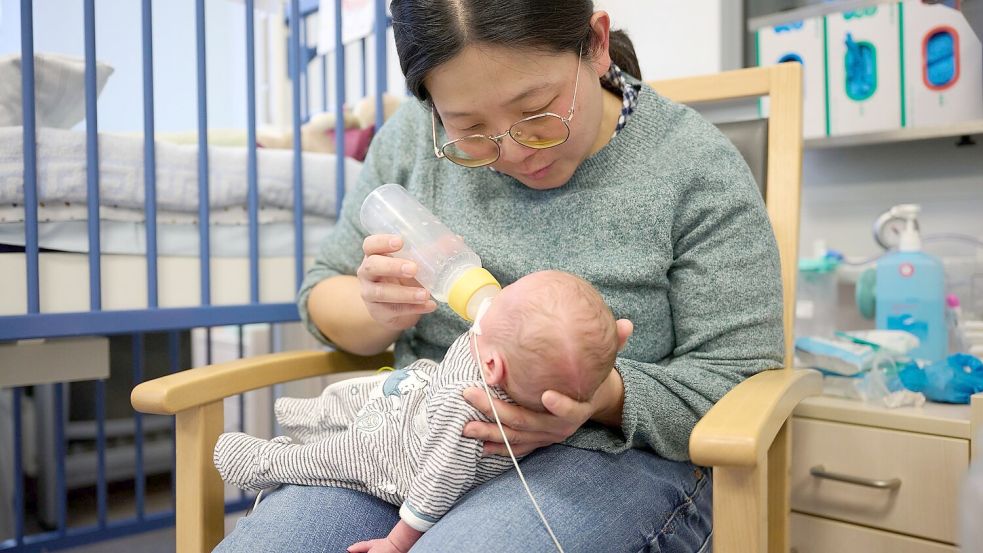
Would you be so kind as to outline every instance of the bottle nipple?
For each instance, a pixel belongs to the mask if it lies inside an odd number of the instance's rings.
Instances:
[[[453,284],[448,295],[448,305],[460,316],[469,322],[473,321],[483,300],[492,297],[501,291],[501,286],[495,278],[486,269],[479,267],[473,267],[462,274]]]

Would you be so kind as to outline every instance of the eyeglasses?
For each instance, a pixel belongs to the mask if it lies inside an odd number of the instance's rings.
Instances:
[[[439,159],[444,158],[464,167],[475,168],[492,164],[501,157],[501,143],[505,136],[509,136],[518,144],[534,149],[546,149],[561,145],[568,140],[570,133],[569,123],[574,115],[582,54],[582,48],[578,60],[573,100],[565,118],[551,112],[546,112],[528,117],[515,122],[506,132],[495,136],[475,134],[449,141],[438,147],[436,132],[436,112],[431,102],[431,110],[433,143],[435,156]]]

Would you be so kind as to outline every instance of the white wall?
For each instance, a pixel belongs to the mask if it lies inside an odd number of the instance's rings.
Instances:
[[[626,30],[635,47],[644,79],[653,80],[717,72],[738,67],[741,62],[741,3],[734,0],[690,0],[685,2],[677,0],[595,0],[595,9],[607,11],[612,19],[612,28]]]

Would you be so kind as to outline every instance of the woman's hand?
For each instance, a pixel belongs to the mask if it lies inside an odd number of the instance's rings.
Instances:
[[[411,261],[395,258],[389,255],[400,250],[403,244],[400,236],[380,234],[367,236],[363,243],[364,258],[357,271],[360,293],[370,315],[374,320],[391,330],[402,331],[415,325],[423,314],[436,310],[436,303],[430,299],[430,293],[414,279],[417,269],[416,264]]]
[[[544,392],[541,400],[548,413],[538,412],[493,398],[494,403],[514,454],[518,456],[525,455],[539,448],[564,441],[589,419],[598,418],[603,414],[605,419],[597,422],[620,424],[620,411],[622,407],[624,391],[622,379],[615,369],[589,401],[579,402],[561,393],[551,390]],[[483,455],[509,455],[496,422],[471,421],[465,425],[463,436],[484,441]],[[494,421],[494,417],[484,390],[480,388],[468,388],[463,392],[466,400]],[[610,417],[616,411],[617,419]]]

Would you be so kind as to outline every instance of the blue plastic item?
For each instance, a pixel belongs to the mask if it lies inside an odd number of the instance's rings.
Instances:
[[[938,402],[968,404],[972,395],[983,391],[983,361],[969,354],[954,354],[942,361],[930,364],[923,369],[914,362],[910,362],[900,371],[899,376],[905,387],[912,391],[923,393],[929,400]]]
[[[874,319],[876,316],[876,298],[875,294],[876,286],[876,277],[877,273],[876,269],[866,269],[861,274],[855,287],[855,302],[861,315],[867,319]]]
[[[845,85],[847,96],[854,101],[862,101],[871,97],[877,89],[877,58],[875,45],[865,41],[856,42],[851,33],[847,33],[845,41],[846,45],[845,64]]]
[[[926,40],[925,45],[924,76],[927,83],[936,88],[942,88],[953,82],[958,76],[958,65],[956,43],[956,38],[950,30],[940,29],[931,34]]]
[[[793,53],[787,53],[781,57],[778,61],[778,63],[796,62],[805,65],[800,55]]]
[[[836,337],[827,338],[806,336],[795,339],[796,356],[805,367],[817,369],[825,373],[846,376],[854,376],[869,368],[876,354],[875,349],[868,345],[858,344],[851,341]]]

